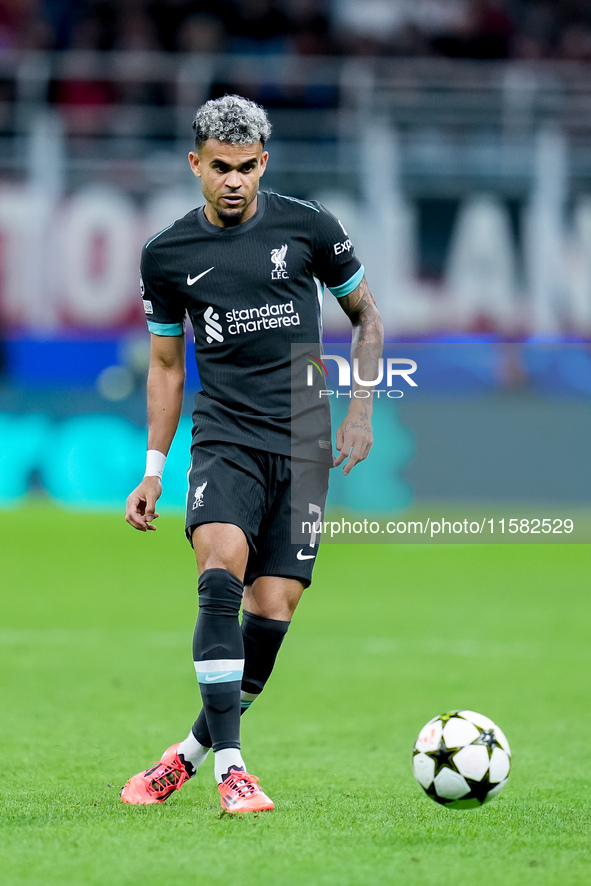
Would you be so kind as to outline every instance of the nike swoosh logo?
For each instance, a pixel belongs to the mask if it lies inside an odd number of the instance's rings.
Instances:
[[[314,559],[315,555],[304,555],[303,553],[303,549],[301,549],[297,552],[297,556],[296,554],[298,560],[303,560]]]
[[[220,680],[225,677],[230,676],[232,672],[227,672],[219,674],[208,674],[204,677],[206,682],[211,682],[215,681]]]
[[[202,277],[206,274],[213,270],[215,266],[213,266],[195,277],[191,277],[189,273],[187,276],[187,286],[191,286]]]

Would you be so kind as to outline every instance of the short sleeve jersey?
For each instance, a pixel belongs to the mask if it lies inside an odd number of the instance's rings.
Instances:
[[[141,263],[141,290],[150,333],[167,336],[182,335],[187,313],[194,329],[195,353],[202,389],[195,396],[193,444],[208,441],[228,441],[284,455],[292,455],[291,432],[293,405],[292,345],[314,344],[320,354],[323,284],[338,298],[347,295],[360,284],[364,272],[343,225],[318,202],[308,202],[260,190],[255,215],[235,227],[219,227],[208,222],[202,207],[194,210],[152,238],[143,248]],[[332,450],[326,444],[327,426],[320,419],[310,424],[317,429],[304,457],[322,461],[332,460]]]

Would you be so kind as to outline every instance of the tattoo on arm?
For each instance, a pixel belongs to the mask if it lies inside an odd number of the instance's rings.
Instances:
[[[356,340],[360,343],[383,343],[383,327],[374,297],[364,276],[358,287],[346,296],[338,300],[341,307],[350,319],[353,326],[356,330]]]
[[[358,286],[347,295],[339,299],[339,303],[346,314],[350,317],[358,315],[370,305],[375,306],[375,300],[369,288],[365,275]]]
[[[367,419],[363,422],[351,421],[347,421],[344,427],[346,432],[347,431],[355,429],[360,429],[368,431],[371,431],[371,425]]]
[[[360,411],[357,420],[351,420],[347,421],[344,427],[345,431],[348,431],[356,429],[360,429],[371,432],[371,423],[367,408],[363,407]]]

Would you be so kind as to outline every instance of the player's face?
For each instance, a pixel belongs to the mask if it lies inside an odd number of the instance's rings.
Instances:
[[[209,221],[219,226],[237,225],[251,217],[256,212],[259,181],[265,170],[268,156],[261,142],[250,145],[233,145],[213,139],[208,139],[197,152],[189,152],[189,160],[193,173],[201,179],[203,195],[206,201],[205,214]]]

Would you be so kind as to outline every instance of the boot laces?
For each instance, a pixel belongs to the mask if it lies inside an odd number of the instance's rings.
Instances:
[[[152,775],[147,789],[156,796],[160,796],[171,793],[175,790],[179,790],[189,776],[185,768],[177,757],[169,763],[164,763],[158,762],[152,771],[148,774]]]
[[[258,777],[249,775],[248,773],[240,771],[233,771],[226,781],[229,788],[236,792],[240,798],[244,798],[252,794],[256,793],[259,789],[257,785],[259,781]]]

